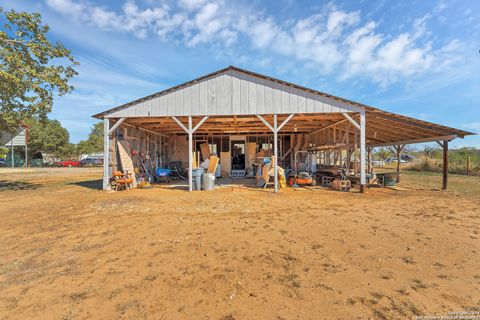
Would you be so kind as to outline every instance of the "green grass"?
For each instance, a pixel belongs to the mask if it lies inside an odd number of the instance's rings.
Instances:
[[[440,190],[442,186],[442,173],[423,171],[408,171],[401,168],[401,181],[400,185],[406,188],[432,190]],[[448,191],[462,194],[480,196],[480,176],[470,176],[454,174],[448,174]],[[391,172],[396,171],[396,165],[390,165],[383,167],[376,167],[374,171],[377,173],[386,172]]]
[[[407,188],[420,189],[431,189],[440,190],[442,186],[442,174],[440,173],[419,171],[401,171],[401,181],[400,185]],[[480,177],[476,176],[469,176],[453,174],[449,174],[448,179],[448,191],[458,193],[480,196]]]

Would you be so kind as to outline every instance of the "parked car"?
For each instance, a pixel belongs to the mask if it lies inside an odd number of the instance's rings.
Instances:
[[[4,158],[0,158],[0,167],[5,167],[6,165],[6,159]]]
[[[103,160],[102,158],[98,158],[88,157],[81,160],[80,161],[80,165],[83,166],[100,166],[103,164]]]
[[[385,163],[389,164],[394,162],[398,162],[398,158],[396,157],[390,157],[386,159],[385,162]],[[407,163],[407,161],[405,161],[405,160],[401,158],[400,161],[400,163]]]
[[[412,162],[414,159],[415,158],[407,154],[403,155],[401,155],[401,160],[402,160],[406,162]]]
[[[64,160],[66,161],[60,161],[53,163],[56,165],[54,166],[65,167],[76,167],[80,166],[80,161],[68,160]]]

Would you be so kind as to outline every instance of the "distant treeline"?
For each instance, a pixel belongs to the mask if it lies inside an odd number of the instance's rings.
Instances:
[[[480,149],[464,147],[463,148],[453,149],[449,150],[448,154],[449,162],[449,173],[469,175],[480,175]],[[414,155],[415,159],[412,164],[405,167],[406,170],[417,171],[422,171],[441,172],[443,167],[443,152],[441,148],[429,147],[424,147],[424,149],[420,151],[416,151],[409,153]]]

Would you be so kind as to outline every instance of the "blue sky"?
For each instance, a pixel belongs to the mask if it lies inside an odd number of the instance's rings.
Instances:
[[[270,1],[184,0],[176,1],[142,0],[95,1],[91,0],[0,0],[0,5],[7,9],[38,11],[51,28],[50,39],[65,44],[80,63],[78,77],[72,82],[76,89],[72,94],[56,99],[51,117],[59,120],[70,131],[72,143],[86,138],[95,120],[90,115],[230,65],[234,65],[394,112],[462,129],[480,133],[480,1],[428,0],[397,1],[377,0],[323,2],[286,0]],[[480,147],[480,136],[455,140],[454,146],[466,145]]]

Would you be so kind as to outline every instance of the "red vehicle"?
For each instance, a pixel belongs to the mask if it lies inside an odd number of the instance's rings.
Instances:
[[[66,160],[64,161],[55,162],[54,164],[55,166],[64,167],[79,167],[80,165],[80,161],[68,160]]]

